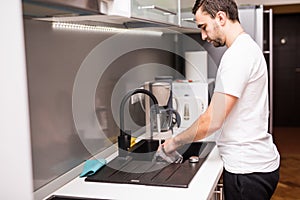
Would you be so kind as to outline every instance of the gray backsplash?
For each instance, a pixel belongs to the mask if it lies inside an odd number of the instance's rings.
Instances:
[[[63,30],[54,30],[49,22],[36,21],[24,19],[26,50],[26,58],[28,74],[29,98],[32,148],[34,184],[34,189],[36,190],[56,178],[88,159],[93,155],[101,151],[116,142],[116,138],[119,133],[117,112],[119,103],[123,94],[147,81],[151,80],[158,75],[169,75],[176,76],[173,70],[175,61],[174,54],[163,50],[148,48],[129,50],[124,54],[120,55],[107,66],[101,66],[107,56],[100,51],[95,61],[103,72],[98,82],[93,100],[94,106],[89,116],[81,122],[86,128],[81,129],[75,126],[72,108],[72,100],[75,78],[86,58],[97,50],[97,46],[115,35],[109,33]],[[130,35],[124,36],[124,40],[134,43],[138,40],[144,39],[153,42],[162,42],[168,45],[170,49],[174,49],[176,45],[172,36],[165,35],[161,36],[152,36]],[[111,43],[117,52],[123,44],[121,42],[117,44]],[[135,129],[140,127],[136,124],[131,124],[130,119],[127,125]],[[95,114],[97,120],[92,120]],[[99,131],[93,132],[97,127]],[[112,96],[117,97],[112,100]],[[83,115],[86,110],[82,110]]]

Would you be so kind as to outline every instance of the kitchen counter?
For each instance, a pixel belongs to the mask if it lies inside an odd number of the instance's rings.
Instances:
[[[211,197],[222,173],[223,165],[217,147],[214,148],[205,161],[187,188],[162,187],[158,186],[150,186],[130,184],[98,183],[100,182],[85,182],[83,178],[76,178],[71,181],[50,195],[81,197],[90,198],[107,199],[132,200],[149,199],[149,200],[165,198],[169,198],[173,200],[180,199],[180,200],[188,198],[189,199],[205,200]],[[106,159],[109,161],[118,155],[117,153],[115,153]]]

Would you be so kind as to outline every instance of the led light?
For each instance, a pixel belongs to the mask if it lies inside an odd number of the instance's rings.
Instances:
[[[159,31],[154,31],[142,29],[131,29],[119,28],[104,26],[89,25],[81,24],[70,23],[62,22],[52,22],[52,25],[53,29],[60,29],[84,31],[101,32],[123,33],[136,34],[146,34],[152,35],[161,36],[163,33]]]
[[[57,22],[53,22],[52,25],[53,28],[56,29],[62,29],[79,30],[88,31],[105,32],[114,32],[118,33],[119,32],[123,32],[127,31],[127,29],[117,28],[112,27],[98,26],[91,25],[77,24],[73,23]]]

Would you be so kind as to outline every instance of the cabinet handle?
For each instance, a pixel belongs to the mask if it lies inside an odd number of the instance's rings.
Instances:
[[[150,5],[148,6],[138,6],[138,9],[142,10],[143,9],[153,9],[158,10],[164,12],[164,14],[178,15],[177,14],[177,13],[171,11],[157,6],[155,5]]]
[[[222,195],[221,191],[214,191],[215,197],[215,199],[220,200],[222,200]]]
[[[224,184],[220,183],[216,185],[218,186],[217,187],[215,191],[214,190],[215,198],[215,199],[219,200],[223,200],[223,185]]]
[[[295,71],[296,73],[300,73],[300,68],[296,68]]]
[[[193,18],[182,18],[181,20],[186,22],[195,23],[195,19]]]

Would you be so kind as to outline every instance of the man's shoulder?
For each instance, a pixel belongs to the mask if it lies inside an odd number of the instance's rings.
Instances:
[[[241,34],[236,40],[233,45],[229,48],[227,50],[224,54],[224,56],[230,56],[234,55],[235,56],[239,56],[248,55],[256,52],[260,50],[259,46],[257,44],[250,35],[246,34]]]

